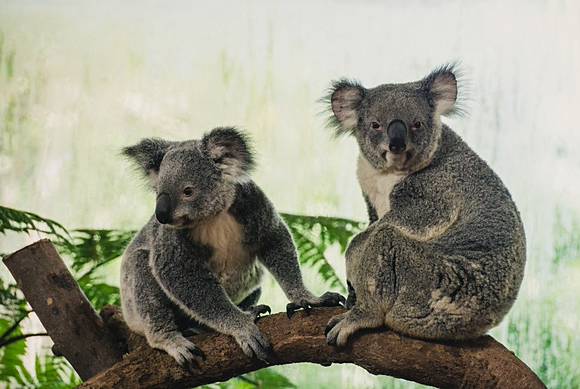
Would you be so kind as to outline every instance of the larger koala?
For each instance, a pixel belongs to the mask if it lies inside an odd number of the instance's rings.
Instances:
[[[350,292],[347,304],[350,310],[331,319],[327,327],[327,343],[343,346],[351,334],[364,328],[386,326],[403,334],[424,339],[462,339],[478,337],[500,322],[513,304],[523,277],[525,261],[525,236],[520,216],[508,191],[495,173],[455,132],[441,122],[441,117],[457,111],[458,84],[454,67],[448,65],[437,69],[420,81],[400,84],[385,84],[369,89],[345,79],[334,83],[328,99],[333,114],[331,121],[339,132],[355,136],[360,149],[357,174],[368,208],[370,224],[366,230],[354,237],[346,253],[347,276]]]
[[[199,140],[172,142],[159,139],[146,139],[122,150],[150,180],[157,196],[155,214],[136,236],[124,253],[121,271],[121,295],[123,316],[133,331],[144,335],[151,346],[166,351],[184,367],[193,368],[198,362],[197,357],[203,357],[201,351],[183,335],[184,331],[206,327],[233,336],[246,355],[268,360],[270,344],[253,321],[262,313],[269,312],[269,307],[256,304],[261,294],[260,283],[262,269],[256,258],[272,273],[291,302],[288,306],[289,315],[301,307],[338,305],[345,301],[341,295],[328,292],[317,298],[304,287],[293,242],[286,226],[268,199],[248,175],[254,164],[246,136],[232,128],[216,128]]]

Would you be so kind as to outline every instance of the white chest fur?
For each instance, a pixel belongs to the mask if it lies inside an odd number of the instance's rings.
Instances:
[[[364,156],[359,155],[357,166],[357,178],[362,189],[377,212],[379,219],[391,210],[390,195],[395,185],[399,183],[406,175],[391,173],[387,174],[373,168]]]
[[[242,243],[242,228],[232,215],[225,211],[197,226],[192,231],[192,240],[213,248],[213,254],[210,260],[210,266],[212,270],[221,277],[227,277],[229,274],[237,272],[254,262],[249,253]]]

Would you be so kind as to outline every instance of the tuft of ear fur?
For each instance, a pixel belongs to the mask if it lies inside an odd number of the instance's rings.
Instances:
[[[421,80],[421,87],[429,97],[429,101],[435,110],[436,116],[443,115],[462,114],[463,110],[461,106],[458,102],[458,94],[459,90],[458,85],[462,75],[458,68],[457,62],[456,63],[446,64],[432,71],[431,73]]]
[[[149,181],[153,189],[157,183],[157,179],[161,162],[166,152],[175,142],[171,142],[158,138],[147,138],[141,140],[138,144],[123,148],[121,154],[126,157],[137,166],[137,167]]]
[[[218,127],[203,136],[201,143],[201,148],[217,165],[223,171],[225,178],[233,182],[244,182],[249,180],[249,174],[253,169],[255,165],[253,152],[250,140],[246,133],[232,127]]]
[[[357,81],[346,79],[341,79],[332,82],[327,94],[322,100],[328,107],[328,111],[332,112],[328,120],[327,126],[335,128],[336,135],[348,134],[352,134],[358,123],[358,110],[367,90]]]

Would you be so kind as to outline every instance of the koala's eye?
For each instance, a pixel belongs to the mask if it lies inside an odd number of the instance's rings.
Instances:
[[[380,129],[380,123],[379,123],[375,121],[371,122],[371,127],[376,130]]]
[[[418,121],[414,121],[414,122],[411,127],[411,128],[416,130],[417,129],[421,128],[422,125],[420,121],[416,120]]]
[[[193,191],[194,192],[192,187],[185,187],[183,191],[184,196],[187,197],[191,197],[193,195]]]

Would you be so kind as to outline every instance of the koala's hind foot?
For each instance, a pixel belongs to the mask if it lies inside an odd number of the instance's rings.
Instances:
[[[151,347],[165,351],[175,359],[180,366],[191,372],[192,372],[199,368],[200,361],[206,360],[202,351],[193,343],[187,339],[178,331],[174,331],[167,333],[146,333],[146,337],[148,342]]]
[[[341,347],[345,346],[350,335],[360,330],[368,328],[376,328],[384,325],[384,316],[380,311],[368,309],[363,310],[359,307],[355,306],[352,309],[346,312],[335,316],[330,319],[325,330],[327,344]]]
[[[322,296],[318,297],[308,298],[303,298],[296,302],[291,302],[287,304],[286,311],[288,318],[290,319],[296,311],[302,309],[306,312],[308,312],[314,307],[325,307],[344,306],[347,300],[341,295],[337,293],[331,292],[325,292]]]

